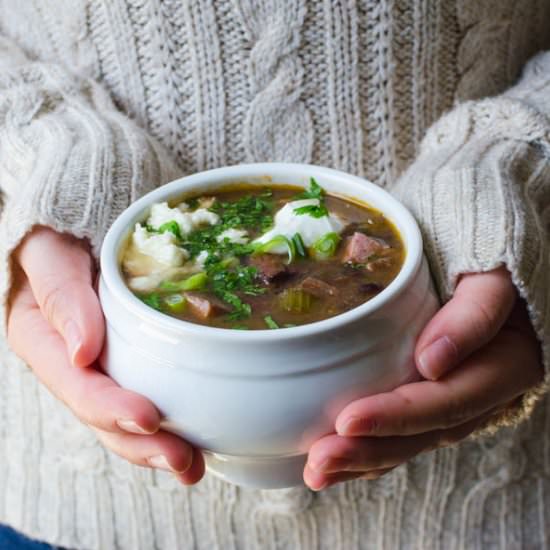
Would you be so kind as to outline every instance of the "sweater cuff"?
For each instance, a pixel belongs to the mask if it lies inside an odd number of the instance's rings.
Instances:
[[[94,256],[98,257],[104,235],[118,214],[137,198],[155,187],[178,176],[178,169],[163,148],[127,118],[116,110],[107,94],[93,81],[86,80],[75,82],[75,77],[56,66],[32,62],[0,74],[0,184],[2,192],[2,215],[0,219],[0,319],[2,334],[6,335],[6,305],[11,282],[10,255],[34,225],[42,225],[89,240]]]
[[[541,345],[545,373],[544,382],[527,393],[512,407],[490,424],[485,431],[492,432],[502,425],[514,425],[528,417],[537,399],[550,388],[550,326],[548,273],[550,269],[548,223],[544,221],[544,207],[550,195],[550,123],[544,114],[522,101],[501,96],[495,99],[462,104],[445,116],[429,130],[422,144],[419,158],[400,179],[393,190],[398,197],[411,211],[421,226],[425,247],[435,281],[443,301],[447,301],[453,293],[460,274],[489,271],[503,265],[509,270],[520,295],[527,303],[530,318]]]

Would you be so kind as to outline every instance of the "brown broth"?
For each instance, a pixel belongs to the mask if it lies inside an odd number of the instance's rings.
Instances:
[[[323,320],[353,309],[375,296],[390,284],[402,267],[405,253],[403,242],[396,228],[378,211],[359,201],[345,200],[337,196],[325,195],[325,204],[330,212],[336,214],[348,224],[341,234],[342,239],[339,244],[335,255],[330,259],[319,261],[308,258],[298,258],[287,268],[289,273],[275,279],[268,284],[257,278],[257,285],[266,288],[265,294],[252,296],[239,292],[235,293],[245,302],[250,304],[252,311],[249,317],[236,320],[229,318],[226,312],[205,319],[197,318],[188,306],[182,313],[164,312],[179,319],[208,326],[224,328],[268,329],[265,318],[268,314],[280,327],[301,325]],[[307,312],[297,313],[285,310],[282,298],[284,291],[299,288],[306,277],[313,277],[334,287],[337,292],[333,295],[311,296],[311,305]],[[342,262],[346,239],[357,231],[384,241],[389,247],[370,257],[366,263],[357,265]],[[225,202],[233,202],[245,196],[261,194],[267,188],[243,185],[207,194]],[[287,202],[304,190],[289,186],[268,186],[273,192],[273,215]],[[252,231],[247,227],[251,240],[257,237],[264,231]],[[244,256],[240,258],[241,265],[249,265],[249,257]],[[209,297],[208,289],[200,292],[203,297]],[[176,204],[191,197],[185,197],[170,203]]]

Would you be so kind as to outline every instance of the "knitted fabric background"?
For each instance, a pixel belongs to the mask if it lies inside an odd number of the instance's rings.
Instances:
[[[312,162],[362,175],[398,194],[420,220],[438,289],[447,297],[459,272],[488,269],[505,262],[529,305],[546,353],[550,331],[547,275],[549,264],[550,190],[550,55],[540,55],[513,89],[526,63],[536,52],[550,48],[550,3],[546,0],[402,0],[0,0],[0,291],[4,303],[10,286],[9,254],[34,224],[40,223],[90,239],[97,253],[110,222],[135,198],[176,176],[227,164],[268,160]],[[527,422],[494,435],[424,455],[375,482],[355,481],[315,494],[302,488],[273,492],[243,490],[210,477],[192,488],[182,488],[167,474],[133,467],[103,449],[89,430],[47,392],[3,344],[0,359],[0,520],[30,535],[62,546],[86,549],[277,549],[330,550],[415,548],[419,549],[544,548],[550,545],[550,403],[544,397]]]

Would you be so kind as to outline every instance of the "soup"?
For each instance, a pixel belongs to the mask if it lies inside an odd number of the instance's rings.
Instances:
[[[151,307],[176,318],[213,327],[233,329],[283,329],[327,319],[359,306],[381,292],[395,277],[403,264],[404,246],[396,229],[381,213],[365,204],[329,195],[312,179],[308,190],[289,186],[262,187],[238,184],[206,195],[152,205],[148,219],[136,225],[123,253],[122,270],[126,283],[135,295]]]

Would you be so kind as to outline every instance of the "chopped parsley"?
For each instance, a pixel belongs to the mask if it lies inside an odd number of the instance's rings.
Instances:
[[[232,306],[233,310],[227,317],[231,320],[238,320],[251,316],[251,306],[242,300],[237,292],[247,295],[254,296],[262,294],[267,290],[256,284],[255,280],[257,271],[255,267],[238,265],[234,267],[228,268],[223,266],[222,262],[218,262],[206,267],[211,290],[218,298]]]
[[[249,231],[251,238],[260,231],[265,231],[273,225],[273,203],[271,190],[263,190],[258,194],[248,194],[235,201],[224,201],[216,200],[209,209],[220,217],[219,223],[212,226],[201,227],[180,239],[180,245],[189,252],[191,259],[196,257],[202,252],[208,253],[204,268],[207,278],[206,287],[225,303],[231,305],[233,309],[228,318],[233,320],[242,319],[251,315],[251,306],[242,300],[241,295],[257,295],[266,291],[255,282],[256,271],[254,267],[241,265],[240,257],[254,253],[255,245],[234,243],[225,237],[222,242],[218,242],[219,235],[229,229],[243,229]],[[166,226],[164,230],[175,233],[170,221],[159,228],[158,232]]]
[[[273,223],[272,211],[273,207],[271,199],[271,192],[260,195],[247,195],[233,202],[217,201],[213,204],[210,210],[220,216],[221,220],[220,226],[225,230],[230,228],[247,229],[257,231],[259,229],[263,232],[271,227]]]
[[[309,188],[293,198],[293,200],[308,199],[319,199],[321,202],[323,199],[325,194],[324,189],[319,186],[314,177],[310,177],[310,186]]]
[[[301,215],[307,214],[315,218],[319,218],[323,217],[328,216],[328,210],[324,204],[320,203],[319,205],[307,205],[300,207],[294,209],[294,213]]]
[[[294,197],[294,200],[305,199],[317,199],[320,203],[316,205],[308,205],[300,207],[294,209],[294,213],[301,215],[307,214],[315,218],[319,218],[328,216],[328,211],[324,203],[324,190],[319,186],[314,178],[310,178],[310,185],[309,189]]]

